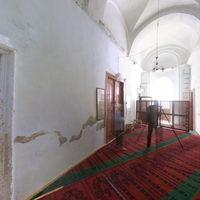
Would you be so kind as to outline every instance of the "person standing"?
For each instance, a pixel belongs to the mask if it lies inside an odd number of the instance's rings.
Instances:
[[[115,111],[115,129],[116,143],[117,147],[124,149],[126,148],[123,147],[123,143],[124,127],[124,122],[123,109],[122,105],[119,104],[118,106],[120,107]]]
[[[155,130],[156,135],[157,133],[158,123],[158,119],[160,115],[159,109],[158,105],[150,105],[147,109],[147,118],[148,128],[147,143],[147,147],[148,149],[151,145],[151,139],[153,130]]]

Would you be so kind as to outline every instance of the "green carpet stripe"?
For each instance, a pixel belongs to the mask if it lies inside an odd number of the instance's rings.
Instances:
[[[192,175],[174,190],[163,198],[163,200],[191,200],[196,196],[199,191],[200,193],[200,170]]]
[[[144,131],[140,131],[138,132],[137,132],[133,134],[134,133],[124,134],[129,137],[133,137],[138,135],[146,133]]]
[[[142,150],[135,152],[129,154],[122,157],[117,158],[98,165],[94,167],[88,168],[74,174],[60,177],[60,178],[50,185],[45,189],[32,198],[33,199],[58,188],[62,186],[68,185],[74,182],[76,182],[84,179],[95,174],[103,171],[110,168],[114,167],[118,165],[123,164],[129,161],[146,155],[152,152],[156,151],[156,149],[164,148],[165,147],[169,145],[177,142],[177,138],[175,137],[160,143],[156,145],[152,146],[146,150]],[[179,135],[179,139],[181,140],[189,137],[192,135],[187,133],[185,134]]]

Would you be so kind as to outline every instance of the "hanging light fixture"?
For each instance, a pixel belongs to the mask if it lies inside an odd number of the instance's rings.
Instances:
[[[157,16],[156,31],[156,52],[155,61],[155,65],[153,69],[153,73],[154,72],[159,70],[164,71],[164,67],[160,66],[159,63],[159,30],[160,20],[159,22],[160,14],[160,0],[157,0]]]

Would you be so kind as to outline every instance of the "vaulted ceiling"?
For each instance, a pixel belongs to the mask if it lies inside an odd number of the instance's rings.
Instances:
[[[188,14],[178,13],[174,13],[163,16],[160,18],[159,35],[158,39],[159,43],[159,48],[158,52],[160,65],[165,68],[173,68],[183,64],[186,64],[190,56],[191,52],[195,49],[196,45],[200,43],[200,22],[197,18],[193,16]],[[144,69],[148,71],[152,69],[155,65],[156,47],[156,21],[153,21],[140,31],[138,35],[134,39],[130,53],[130,55],[134,61],[138,63]]]
[[[87,11],[96,21],[101,23],[110,33],[115,40],[133,60],[142,66],[143,70],[151,70],[155,62],[156,40],[156,24],[158,17],[158,0],[83,0],[87,6]],[[187,60],[197,44],[200,43],[200,0],[159,0],[159,9],[160,13],[159,18],[160,23],[159,30],[159,56],[161,64],[165,67],[175,67],[182,64],[187,63]]]

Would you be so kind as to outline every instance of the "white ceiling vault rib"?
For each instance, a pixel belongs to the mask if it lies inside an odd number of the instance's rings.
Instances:
[[[115,7],[119,14],[122,18],[122,22],[124,26],[124,27],[128,33],[128,30],[127,25],[125,21],[122,13],[119,6],[118,5],[115,0],[107,0],[107,4],[110,3]]]
[[[129,50],[132,44],[132,42],[130,39],[130,35],[132,28],[137,22],[145,8],[148,2],[148,0],[120,0],[108,0],[102,2],[106,5],[104,5],[104,11],[103,16],[100,17],[100,19],[110,31],[114,36],[115,38],[119,43],[125,50],[126,53],[129,53]],[[126,38],[120,38],[118,34],[123,31],[119,29],[121,25],[122,26],[126,34]],[[108,10],[109,4],[112,4],[113,8],[113,10]],[[111,15],[114,11],[115,9],[119,16],[114,15],[114,13],[112,17]],[[94,4],[95,0],[89,0]],[[118,19],[118,25],[116,22],[117,17]],[[124,40],[124,39],[126,40],[126,45]],[[97,3],[98,0],[96,0]],[[123,43],[121,42],[124,41]]]
[[[120,20],[119,20],[125,32],[126,37],[124,42],[125,42],[124,46],[122,43],[122,45],[127,53],[128,49],[129,41],[129,33],[128,28],[123,15],[120,8],[115,0],[107,0],[106,6],[108,6],[110,3],[114,7],[117,12],[119,16]],[[105,7],[103,19],[103,21],[108,27],[113,35],[116,35],[115,31],[112,29],[115,29],[115,27],[112,27],[112,22],[111,24],[109,23],[113,21],[112,20],[111,18],[106,19],[106,7]],[[118,40],[120,40],[119,38]]]
[[[148,0],[128,0],[114,0],[118,6],[121,11],[123,17],[126,24],[127,29],[128,33],[128,36],[129,40],[127,41],[128,43],[128,49],[129,51],[131,44],[132,46],[132,41],[130,40],[130,34],[132,29],[135,25],[139,19],[144,10],[145,9],[148,2]]]

